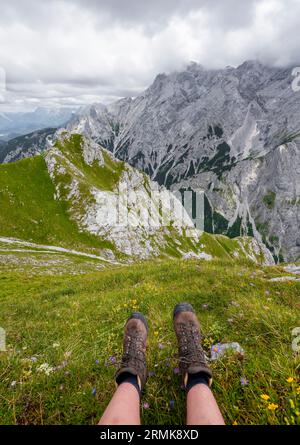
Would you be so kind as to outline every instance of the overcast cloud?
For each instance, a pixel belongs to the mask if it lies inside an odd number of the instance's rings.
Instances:
[[[134,96],[147,87],[158,73],[181,69],[191,60],[196,61],[209,68],[218,68],[230,65],[235,66],[248,59],[258,59],[266,63],[279,66],[300,65],[300,0],[105,0],[0,0],[0,65],[6,73],[7,87],[4,103],[0,104],[0,110],[32,108],[39,106],[66,105],[79,105],[96,101],[109,102],[123,96]],[[1,90],[1,73],[0,69],[0,101],[3,94]]]

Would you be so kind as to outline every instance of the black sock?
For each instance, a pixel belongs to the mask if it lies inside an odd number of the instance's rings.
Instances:
[[[204,384],[209,387],[209,383],[210,379],[208,375],[204,372],[199,372],[197,373],[188,375],[188,380],[186,388],[186,392],[188,392],[191,388],[197,384]]]
[[[118,385],[125,382],[127,383],[131,383],[137,390],[139,393],[140,395],[141,391],[140,388],[138,384],[137,376],[128,372],[124,372],[118,376],[117,380],[116,380]]]

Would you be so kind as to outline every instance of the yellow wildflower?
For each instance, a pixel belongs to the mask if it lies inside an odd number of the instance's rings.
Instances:
[[[300,394],[300,387],[299,385],[296,389],[296,393],[299,394]]]
[[[264,400],[266,401],[269,400],[270,397],[266,394],[262,394],[260,397]]]
[[[232,425],[236,426],[237,425],[238,425],[237,421],[235,420]]]
[[[155,336],[158,336],[159,334],[158,330],[157,332],[156,330],[154,333]]]
[[[268,410],[273,411],[275,411],[278,407],[278,405],[273,403],[269,403],[271,404],[268,404]]]
[[[294,378],[292,377],[290,377],[285,380],[289,383],[290,383],[294,382]]]

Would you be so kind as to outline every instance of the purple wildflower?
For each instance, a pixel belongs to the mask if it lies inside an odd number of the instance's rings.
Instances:
[[[96,388],[93,388],[92,391],[92,395],[95,396],[96,396],[96,391],[97,393]]]
[[[240,380],[241,385],[243,386],[247,386],[249,382],[248,381],[245,377],[241,377]]]
[[[96,365],[99,365],[100,361],[97,359],[95,362]]]
[[[162,350],[163,349],[166,347],[161,343],[158,343],[158,348]]]
[[[173,370],[174,375],[175,374],[179,374],[180,372],[179,368],[177,367],[176,366]]]
[[[169,405],[171,409],[174,409],[175,405],[175,401],[174,400],[170,400]]]
[[[216,353],[218,353],[220,350],[220,346],[218,345],[213,345],[211,349],[211,352]]]
[[[116,357],[114,356],[110,356],[109,359],[108,359],[111,364],[115,364],[116,362]]]
[[[143,404],[143,408],[145,409],[149,409],[150,407],[149,403],[148,402],[144,402]]]

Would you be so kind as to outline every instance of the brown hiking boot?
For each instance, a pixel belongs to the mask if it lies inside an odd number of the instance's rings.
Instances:
[[[184,387],[187,387],[189,374],[203,373],[207,380],[210,386],[212,382],[212,373],[206,362],[205,354],[201,345],[201,340],[200,325],[196,315],[195,315],[193,307],[187,303],[179,303],[174,309],[173,315],[174,327],[178,341],[179,353],[179,368],[183,376]]]
[[[122,379],[124,373],[128,373],[136,376],[140,392],[144,387],[148,376],[146,364],[146,353],[148,330],[148,324],[143,314],[136,312],[131,315],[125,326],[123,346],[123,354],[120,367],[116,374],[116,381],[117,385]]]

